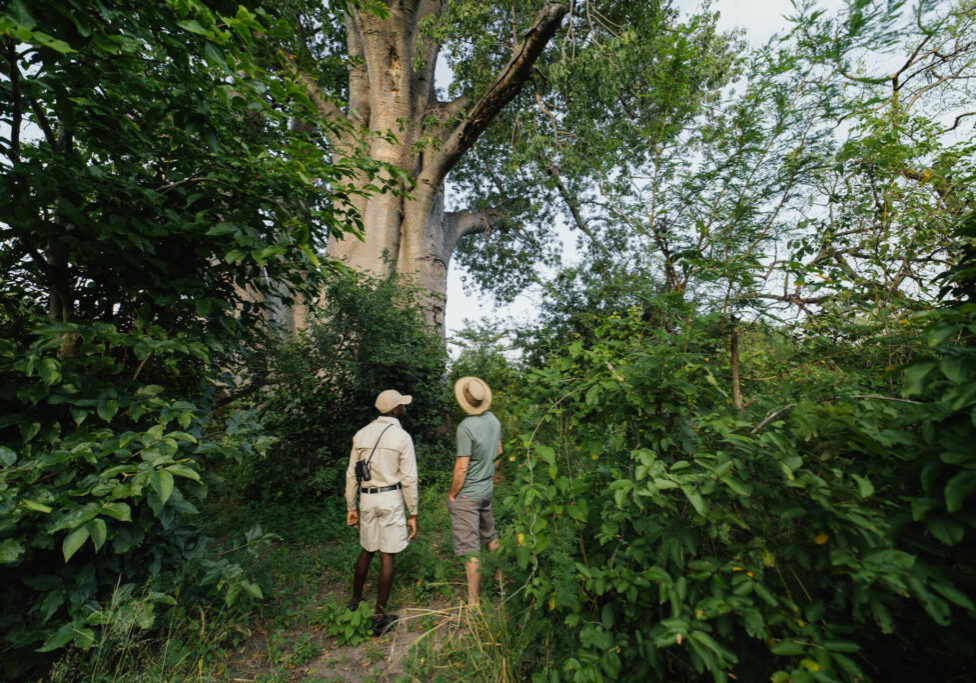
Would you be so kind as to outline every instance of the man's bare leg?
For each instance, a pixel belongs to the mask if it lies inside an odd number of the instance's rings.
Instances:
[[[378,585],[376,609],[377,615],[384,615],[391,590],[394,572],[395,558],[395,554],[391,553],[387,553],[380,551],[381,564]]]
[[[476,607],[479,603],[479,590],[480,584],[479,567],[480,563],[477,556],[472,556],[467,559],[465,563],[465,570],[467,582],[468,594],[468,604]]]
[[[499,585],[499,589],[504,597],[503,576],[502,571],[500,567],[496,567],[494,576]],[[498,539],[492,541],[487,544],[487,549],[490,553],[495,551],[499,546]]]
[[[374,553],[363,549],[360,554],[355,564],[353,585],[352,604],[358,604],[362,599],[363,588],[367,577],[369,566]]]

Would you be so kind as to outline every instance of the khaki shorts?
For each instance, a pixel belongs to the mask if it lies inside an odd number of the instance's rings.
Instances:
[[[408,546],[405,507],[400,489],[386,492],[374,493],[360,493],[359,508],[359,521],[360,543],[363,549],[370,552],[398,553]]]
[[[454,552],[456,556],[468,555],[478,552],[482,544],[487,544],[497,540],[492,508],[492,500],[490,496],[482,499],[458,498],[447,503],[451,521]]]

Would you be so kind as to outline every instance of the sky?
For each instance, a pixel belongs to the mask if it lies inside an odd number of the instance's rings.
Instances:
[[[494,306],[490,296],[476,293],[469,294],[464,291],[461,282],[461,271],[452,260],[448,275],[447,296],[448,301],[445,313],[445,325],[448,338],[466,327],[465,319],[472,321],[491,320],[510,320],[521,323],[530,323],[536,316],[538,297],[532,292],[528,292],[519,297],[512,305],[499,307]],[[776,32],[787,27],[786,16],[794,13],[791,0],[717,0],[711,3],[712,9],[720,14],[718,25],[721,30],[744,29],[746,37],[754,47],[764,43]],[[702,4],[697,0],[676,0],[676,5],[684,11],[692,11]],[[564,252],[571,255],[574,237],[564,230]],[[841,0],[824,0],[821,4],[840,6]]]

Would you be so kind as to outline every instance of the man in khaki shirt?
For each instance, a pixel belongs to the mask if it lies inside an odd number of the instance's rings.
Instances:
[[[359,530],[361,551],[355,566],[351,609],[355,609],[362,600],[363,589],[372,557],[376,551],[380,552],[381,564],[373,629],[373,635],[380,635],[394,623],[396,617],[384,614],[393,581],[395,554],[404,549],[417,532],[418,477],[412,437],[400,426],[400,421],[413,397],[388,389],[378,395],[375,405],[381,416],[354,435],[346,477],[345,495],[347,507],[347,524]],[[356,466],[359,461],[369,462],[369,479],[357,481]],[[358,512],[356,505],[357,489],[360,495]]]

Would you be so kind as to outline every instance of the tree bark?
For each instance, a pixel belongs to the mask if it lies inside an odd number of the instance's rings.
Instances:
[[[444,182],[447,175],[506,104],[510,102],[529,77],[530,69],[558,28],[567,9],[558,2],[548,1],[514,50],[509,61],[480,98],[472,104],[462,98],[447,103],[436,100],[433,75],[439,48],[420,35],[420,20],[441,10],[438,0],[392,0],[386,20],[365,11],[353,11],[347,19],[347,48],[350,55],[363,61],[350,69],[348,110],[344,115],[353,123],[372,131],[391,132],[395,135],[367,137],[370,158],[400,167],[413,181],[412,187],[401,187],[410,197],[388,192],[374,195],[355,203],[364,223],[363,238],[330,239],[326,254],[355,269],[383,277],[395,272],[414,280],[428,296],[423,305],[426,319],[443,334],[443,312],[446,301],[447,266],[460,237],[484,228],[494,217],[491,213],[452,214],[444,212]]]
[[[736,320],[733,316],[731,320],[730,341],[730,357],[732,400],[734,408],[740,412],[744,409],[744,405],[741,392],[739,370],[739,344],[738,331],[736,325]]]

